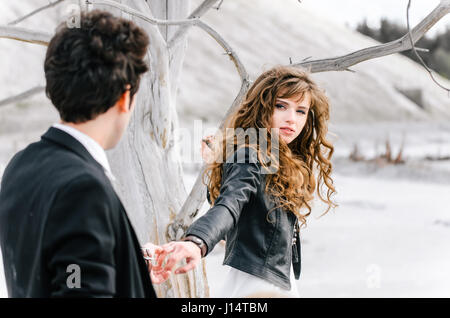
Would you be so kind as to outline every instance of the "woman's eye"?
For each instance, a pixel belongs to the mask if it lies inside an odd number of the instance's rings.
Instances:
[[[297,112],[302,114],[306,114],[306,112],[302,110],[298,110]]]
[[[284,105],[278,104],[274,105],[277,106],[275,107],[279,109],[284,108]]]

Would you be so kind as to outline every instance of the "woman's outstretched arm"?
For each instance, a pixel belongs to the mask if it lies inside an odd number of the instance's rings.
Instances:
[[[251,198],[257,191],[261,180],[259,163],[251,163],[250,156],[252,149],[246,148],[242,148],[235,152],[233,160],[224,163],[224,171],[220,193],[213,207],[191,225],[186,232],[186,237],[190,236],[194,236],[201,239],[206,246],[206,251],[203,256],[200,249],[197,245],[192,242],[181,241],[177,242],[172,242],[162,246],[169,254],[164,270],[171,271],[176,264],[186,257],[187,265],[178,269],[175,273],[184,273],[192,269],[197,265],[201,258],[211,252],[214,247],[236,224],[244,205],[249,202]],[[238,163],[238,159],[245,158],[244,163]]]

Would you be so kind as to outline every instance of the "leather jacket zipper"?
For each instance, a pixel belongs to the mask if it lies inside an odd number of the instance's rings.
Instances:
[[[294,263],[298,263],[300,258],[299,256],[297,244],[297,239],[299,234],[298,231],[298,220],[296,220],[294,227],[294,232],[292,242],[292,253],[293,251],[292,258],[292,262]]]

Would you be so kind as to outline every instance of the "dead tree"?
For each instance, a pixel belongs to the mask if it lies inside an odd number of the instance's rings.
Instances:
[[[126,134],[117,148],[109,153],[113,170],[118,180],[115,186],[130,216],[141,242],[149,241],[159,244],[180,238],[196,216],[206,197],[206,189],[202,182],[200,173],[188,196],[183,183],[183,175],[181,163],[175,150],[174,132],[178,126],[176,103],[177,82],[181,71],[186,41],[186,35],[190,27],[198,27],[214,38],[234,63],[242,83],[241,88],[226,116],[236,108],[242,100],[250,85],[249,77],[244,66],[232,48],[216,31],[201,20],[201,16],[215,5],[219,0],[206,0],[188,16],[188,0],[122,0],[118,1],[108,0],[79,0],[83,11],[98,8],[109,10],[119,15],[125,13],[146,30],[150,38],[150,46],[148,52],[151,71],[143,77],[137,99],[136,108]],[[308,69],[311,73],[330,71],[344,71],[361,62],[411,49],[416,42],[438,21],[450,11],[450,0],[442,0],[438,6],[408,34],[396,41],[368,48],[335,58],[308,61],[292,65]],[[208,297],[209,294],[204,261],[197,269],[186,275],[173,275],[169,282],[157,287],[157,292],[160,297]],[[51,34],[29,30],[12,25],[0,26],[0,37],[46,45],[51,38]]]

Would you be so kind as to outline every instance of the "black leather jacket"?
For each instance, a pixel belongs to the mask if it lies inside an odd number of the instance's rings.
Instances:
[[[223,165],[222,185],[220,189],[220,194],[216,200],[214,206],[198,219],[188,228],[186,235],[193,235],[202,239],[208,248],[205,256],[212,251],[215,245],[222,239],[226,239],[226,249],[223,264],[230,266],[266,280],[275,285],[285,289],[290,289],[290,269],[292,260],[295,276],[298,280],[300,273],[300,240],[298,234],[293,245],[294,231],[297,221],[294,214],[278,208],[268,213],[276,205],[265,192],[265,174],[261,174],[261,167],[256,158],[256,152],[248,148],[242,148],[235,152],[232,162],[227,161]]]

